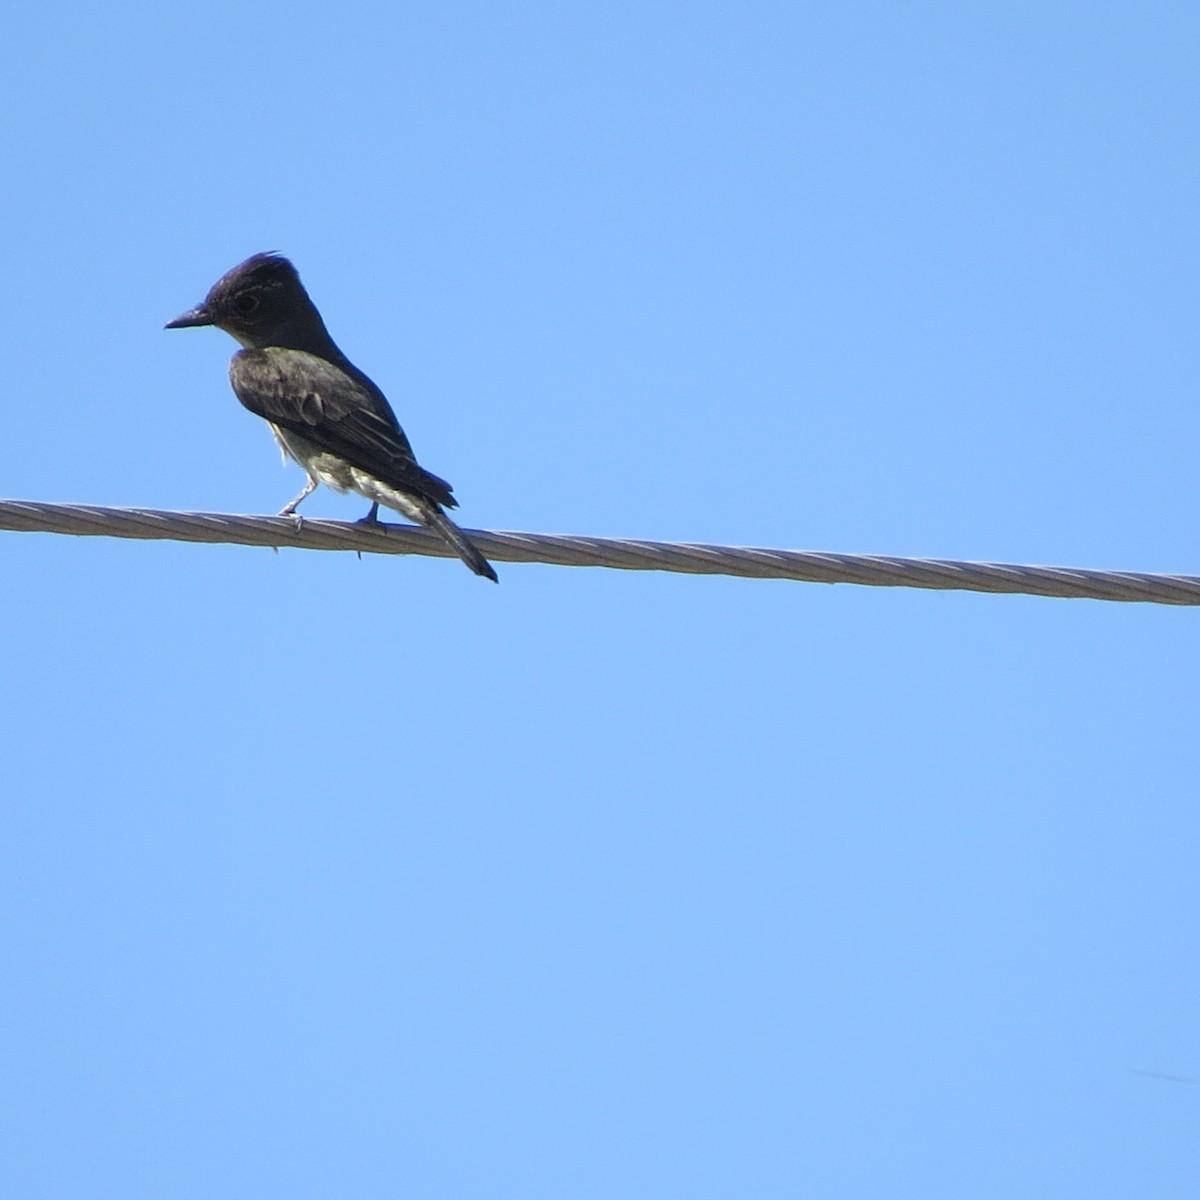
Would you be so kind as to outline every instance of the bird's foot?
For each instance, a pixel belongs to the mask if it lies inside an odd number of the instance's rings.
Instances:
[[[355,522],[354,524],[371,527],[379,527],[384,524],[378,518],[379,502],[373,502],[371,508],[367,514]],[[357,556],[361,562],[362,556],[362,551],[356,551]]]
[[[297,512],[294,504],[283,507],[277,515],[281,517],[290,517],[294,524],[295,533],[299,534],[303,528],[304,522],[304,517]]]

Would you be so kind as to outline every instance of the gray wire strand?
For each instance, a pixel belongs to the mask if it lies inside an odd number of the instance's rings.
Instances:
[[[484,555],[498,561],[649,570],[889,587],[906,587],[1181,605],[1200,605],[1200,577],[959,561],[556,535],[465,530]],[[0,530],[329,550],[453,557],[455,553],[436,535],[421,528],[402,525],[375,526],[324,520],[156,510],[0,500]]]

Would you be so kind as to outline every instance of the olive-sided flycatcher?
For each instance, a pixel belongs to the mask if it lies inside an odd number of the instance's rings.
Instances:
[[[247,409],[267,420],[285,456],[294,459],[310,476],[304,490],[280,512],[288,516],[322,482],[340,493],[353,490],[373,502],[366,520],[375,521],[380,503],[437,532],[475,573],[497,581],[494,569],[443,510],[457,506],[450,484],[418,466],[409,442],[382,391],[337,348],[291,262],[281,255],[264,253],[253,256],[227,273],[211,288],[203,303],[167,323],[168,329],[213,325],[231,334],[243,347],[231,360],[230,379],[237,398]]]

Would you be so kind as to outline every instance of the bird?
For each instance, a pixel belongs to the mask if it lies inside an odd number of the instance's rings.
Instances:
[[[295,516],[298,505],[322,483],[341,493],[354,491],[372,502],[364,523],[377,523],[380,504],[439,534],[474,573],[498,583],[496,571],[444,510],[458,506],[450,484],[418,465],[409,441],[381,389],[341,353],[290,260],[277,252],[257,253],[221,276],[201,304],[167,322],[166,329],[214,326],[230,334],[241,346],[230,362],[230,383],[241,405],[267,421],[286,459],[294,459],[309,475],[304,490],[278,514]]]

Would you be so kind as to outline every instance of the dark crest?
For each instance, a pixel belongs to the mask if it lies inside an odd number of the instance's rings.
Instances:
[[[207,299],[208,303],[224,300],[240,292],[252,290],[273,291],[294,287],[300,284],[298,272],[289,259],[276,252],[264,252],[252,256],[223,275],[210,290]]]

